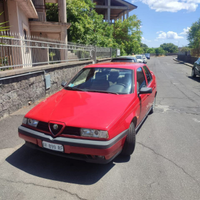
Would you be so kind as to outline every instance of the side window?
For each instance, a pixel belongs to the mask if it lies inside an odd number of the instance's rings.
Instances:
[[[147,78],[148,84],[151,82],[152,78],[152,76],[149,70],[145,65],[143,68],[145,72]]]
[[[79,78],[75,78],[77,79],[72,83],[74,84],[70,84],[74,86],[75,86],[83,84],[85,82],[88,75],[90,71],[90,69],[86,69],[77,77]]]
[[[144,74],[142,68],[138,68],[137,71],[137,91],[138,93],[141,88],[146,86],[146,83]]]

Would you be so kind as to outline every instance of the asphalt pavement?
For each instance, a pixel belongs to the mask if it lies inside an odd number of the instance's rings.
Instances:
[[[155,113],[149,115],[140,129],[137,134],[137,138],[136,148],[132,156],[125,159],[119,156],[112,162],[106,165],[100,165],[87,163],[54,156],[30,149],[24,145],[24,141],[18,137],[17,128],[21,124],[24,114],[35,105],[21,109],[5,119],[0,120],[0,132],[1,136],[0,145],[0,200],[43,200],[47,199],[72,200],[78,199],[103,200],[128,200],[199,200],[200,198],[200,77],[190,78],[191,71],[191,67],[175,61],[173,56],[165,57],[151,58],[147,64],[157,77],[158,91]]]

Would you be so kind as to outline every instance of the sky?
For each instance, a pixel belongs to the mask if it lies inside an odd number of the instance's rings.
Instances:
[[[142,38],[142,43],[146,44],[149,47],[158,47],[164,43],[172,43],[180,47],[187,46],[189,42],[188,43],[187,36],[187,32],[192,25],[194,23],[200,19],[200,0],[125,0],[137,6],[137,9],[130,12],[130,15],[136,15],[138,19],[142,21],[141,28],[142,33],[143,31]]]

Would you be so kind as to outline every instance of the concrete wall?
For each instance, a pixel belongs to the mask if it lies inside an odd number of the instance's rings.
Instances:
[[[83,61],[58,64],[53,65],[41,66],[30,68],[26,68],[14,70],[9,70],[0,72],[0,118],[6,117],[19,109],[23,107],[28,105],[29,101],[34,102],[38,100],[56,92],[62,88],[60,84],[64,81],[68,81],[82,68],[87,65],[92,64],[92,60],[87,61]],[[44,75],[50,75],[50,79],[51,87],[47,90],[46,88]],[[110,58],[102,60],[98,62],[110,61]]]
[[[26,30],[26,34],[29,35],[30,35],[30,30],[28,18],[24,13],[24,11],[19,7],[18,2],[8,0],[10,1],[7,2],[8,10],[8,14],[10,27],[10,31],[13,33],[17,33],[24,37],[24,30]],[[32,63],[32,59],[31,52],[30,48],[27,48],[28,43],[23,43],[20,41],[19,40],[19,45],[24,45],[24,47],[20,49],[16,49],[16,51],[14,52],[12,52],[13,60],[14,61],[18,62],[16,63],[12,63],[13,65],[18,64],[22,64],[24,68],[25,67],[31,67],[33,66],[28,63]]]
[[[24,13],[23,10],[20,9],[20,7],[18,7],[18,12],[19,28],[19,32],[21,36],[25,39],[24,30],[26,30],[27,37],[29,34],[30,36],[30,31],[29,22],[27,17]],[[29,47],[25,47],[29,45],[29,42],[26,43],[23,43],[24,48],[21,48],[22,54],[23,67],[31,67],[33,66],[28,63],[32,63],[32,59],[31,50]],[[27,65],[28,64],[30,65]]]

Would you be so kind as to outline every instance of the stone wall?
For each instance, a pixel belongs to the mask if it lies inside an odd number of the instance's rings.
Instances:
[[[33,103],[38,100],[56,92],[62,88],[60,84],[64,81],[68,81],[81,69],[87,65],[92,64],[91,60],[87,61],[84,61],[65,63],[43,66],[11,70],[0,72],[0,119],[9,115],[21,108],[28,105],[29,103]],[[50,75],[50,83],[51,85],[49,89],[46,89],[45,79],[45,75]],[[103,62],[111,59],[110,58],[102,60],[99,60],[99,62]]]

